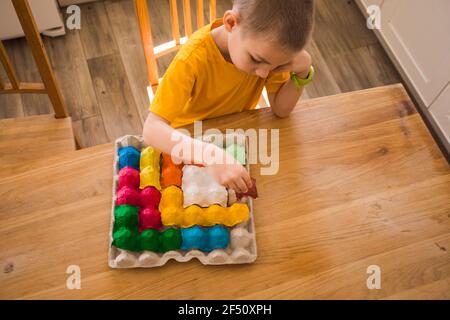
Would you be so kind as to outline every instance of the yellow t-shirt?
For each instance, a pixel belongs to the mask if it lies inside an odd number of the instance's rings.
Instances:
[[[265,85],[267,92],[277,92],[284,83],[289,80],[289,73],[270,73],[266,79],[240,71],[231,63],[224,59],[211,34],[211,30],[223,24],[222,18],[196,31],[182,47],[167,70],[160,84],[150,107],[150,111],[169,121],[172,127],[180,127],[196,121],[248,110],[255,109]]]

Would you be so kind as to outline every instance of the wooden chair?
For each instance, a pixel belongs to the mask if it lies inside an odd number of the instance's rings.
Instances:
[[[0,59],[8,77],[10,82],[5,84],[0,77],[0,94],[11,94],[15,93],[24,94],[29,93],[48,94],[54,109],[56,118],[67,118],[69,115],[60,90],[58,86],[41,38],[29,5],[28,0],[11,0],[14,7],[37,66],[43,83],[34,83],[20,82],[13,68],[2,41],[0,41]]]
[[[185,37],[181,37],[179,29],[178,9],[177,0],[168,0],[170,4],[170,10],[171,24],[173,40],[161,46],[154,47],[150,22],[150,17],[147,0],[134,0],[140,31],[142,44],[147,65],[147,71],[150,85],[153,93],[155,93],[159,84],[159,78],[157,66],[157,59],[180,49],[182,45],[193,32],[192,28],[191,9],[191,5],[190,0],[183,0],[183,10],[185,33]],[[196,0],[197,20],[197,28],[202,28],[205,24],[203,12],[204,8],[203,0]],[[216,0],[209,0],[210,10],[210,22],[216,20]]]
[[[183,44],[192,33],[191,4],[190,0],[183,0],[183,10],[185,33],[185,37],[181,38],[179,28],[178,9],[177,0],[168,0],[170,4],[170,9],[171,25],[173,40],[158,47],[154,47],[150,22],[150,18],[147,0],[134,0],[140,31],[143,48],[147,66],[147,71],[151,92],[149,89],[150,102],[155,94],[159,84],[159,78],[157,64],[157,59],[169,53],[179,50]],[[203,12],[204,8],[203,0],[196,0],[197,20],[197,28],[201,28],[205,25]],[[217,5],[216,0],[209,0],[210,10],[210,23],[216,19],[216,13]],[[269,105],[267,94],[265,88],[259,102],[258,108],[263,107],[268,107]]]

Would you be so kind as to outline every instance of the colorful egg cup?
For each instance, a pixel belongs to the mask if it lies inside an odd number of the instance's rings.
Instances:
[[[111,220],[111,244],[109,252],[109,265],[114,268],[154,267],[164,265],[170,258],[182,262],[196,258],[204,264],[223,264],[252,263],[256,258],[256,244],[254,230],[252,196],[256,195],[256,189],[244,195],[240,195],[240,202],[235,194],[233,203],[229,203],[230,197],[226,189],[215,192],[213,187],[195,193],[197,198],[211,190],[210,199],[199,201],[195,200],[185,208],[182,185],[189,185],[195,191],[204,185],[202,178],[190,184],[183,180],[183,171],[193,171],[186,176],[197,174],[196,170],[207,170],[199,166],[194,167],[175,164],[170,157],[150,147],[145,147],[142,136],[125,136],[116,140],[116,157],[114,162],[113,209]],[[245,152],[242,160],[242,150],[249,149],[244,145],[236,145],[226,151],[234,152],[239,161],[245,163]],[[246,163],[247,170],[251,169]],[[210,179],[204,175],[203,179]]]

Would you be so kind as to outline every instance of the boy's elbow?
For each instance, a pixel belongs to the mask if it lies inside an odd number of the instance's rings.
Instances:
[[[150,146],[154,144],[154,143],[153,139],[155,135],[152,134],[152,132],[155,132],[155,127],[154,129],[156,123],[155,119],[152,119],[152,115],[151,117],[150,113],[146,120],[143,127],[143,137],[145,144]]]
[[[150,146],[154,146],[159,143],[158,142],[157,140],[159,135],[153,133],[157,132],[161,132],[169,123],[168,121],[151,112],[150,112],[145,121],[143,128],[143,138],[145,143]]]
[[[272,107],[272,112],[279,118],[283,119],[289,117],[289,116],[291,112],[289,110],[288,112],[274,109]]]
[[[143,139],[146,145],[151,145],[151,135],[148,133],[150,132],[149,128],[150,124],[149,126],[146,122],[143,128]]]

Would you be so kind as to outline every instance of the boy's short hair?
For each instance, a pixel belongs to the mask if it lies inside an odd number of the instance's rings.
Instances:
[[[304,48],[308,41],[311,35],[314,23],[314,0],[233,0],[234,7],[239,13],[244,32],[263,34],[267,34],[275,37],[274,40],[277,40],[278,44],[287,49],[298,51]]]

